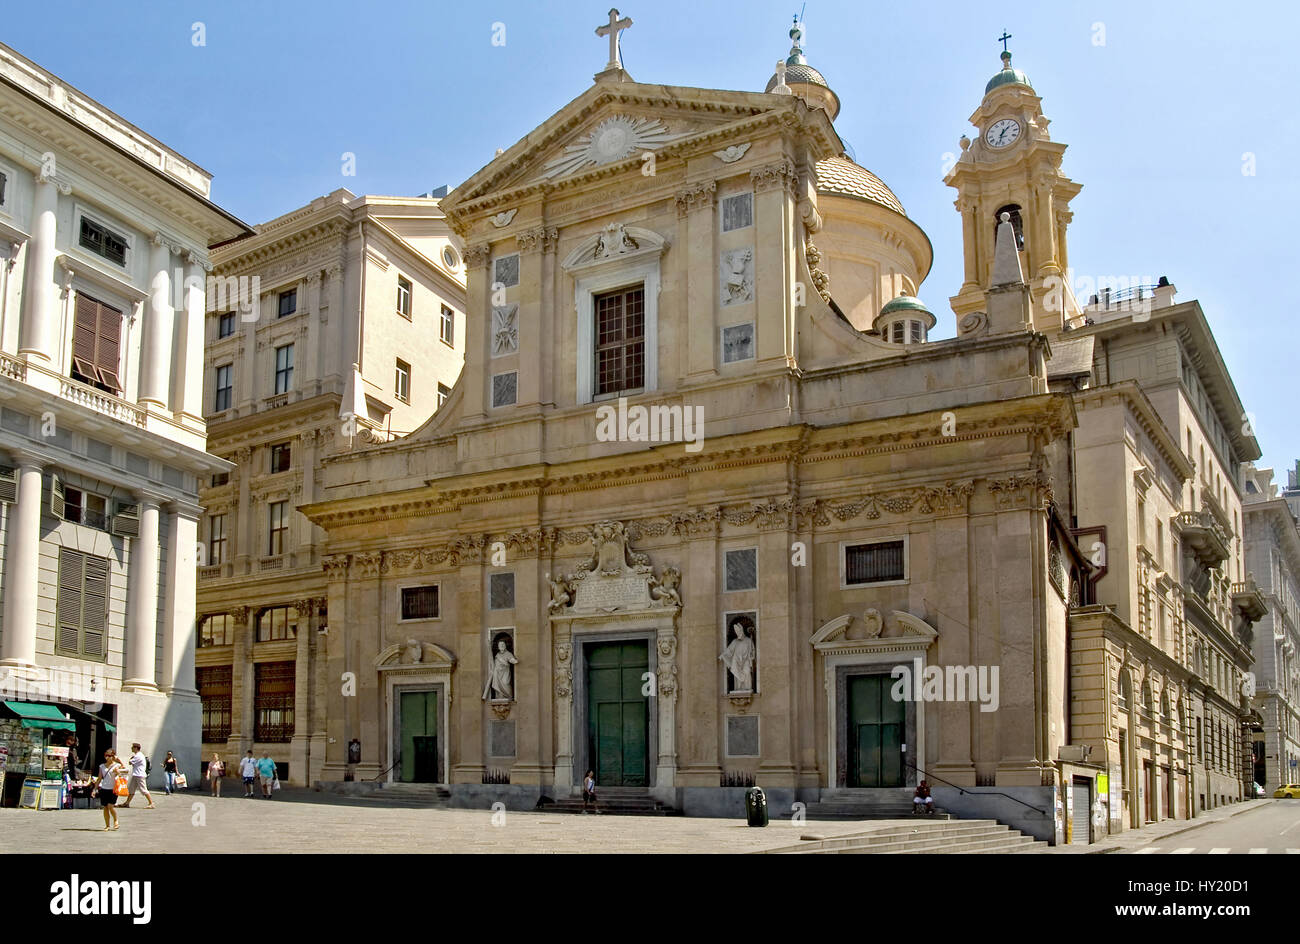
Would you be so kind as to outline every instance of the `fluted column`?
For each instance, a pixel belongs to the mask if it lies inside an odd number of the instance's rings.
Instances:
[[[139,502],[139,536],[132,539],[128,581],[126,657],[122,688],[126,691],[155,691],[155,661],[157,634],[159,562],[159,505],[155,499],[145,495]]]
[[[207,269],[195,254],[191,253],[186,258],[183,304],[183,321],[180,329],[181,339],[181,356],[177,362],[178,381],[175,389],[176,399],[172,406],[172,411],[196,422],[202,422],[203,412],[204,345],[206,312],[205,290]]]
[[[36,177],[32,221],[32,234],[27,250],[25,300],[20,328],[19,353],[48,362],[53,360],[53,328],[56,311],[56,287],[53,280],[56,254],[56,223],[59,188],[51,176],[40,175]]]
[[[170,246],[160,234],[154,237],[149,259],[150,291],[145,318],[138,401],[142,404],[151,404],[162,409],[167,409],[174,313],[171,303]]]
[[[20,455],[17,459],[17,496],[9,511],[5,550],[3,624],[0,640],[0,666],[34,667],[36,659],[35,643],[38,594],[38,574],[42,480],[42,464],[34,458]]]

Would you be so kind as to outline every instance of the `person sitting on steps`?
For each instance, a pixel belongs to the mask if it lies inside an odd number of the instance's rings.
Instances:
[[[919,814],[923,808],[927,815],[933,815],[934,811],[933,800],[930,793],[930,788],[926,780],[922,779],[916,788],[914,793],[913,804],[913,815]]]

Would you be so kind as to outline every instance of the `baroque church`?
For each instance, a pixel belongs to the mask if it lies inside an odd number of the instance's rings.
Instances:
[[[610,61],[590,87],[440,201],[468,266],[466,364],[444,407],[408,437],[323,458],[323,499],[300,509],[327,534],[328,634],[321,638],[328,746],[314,781],[436,782],[457,805],[521,809],[571,801],[588,770],[602,788],[696,815],[737,815],[745,787],[761,785],[776,816],[799,808],[909,809],[913,786],[927,778],[938,804],[958,815],[998,818],[1040,838],[1060,840],[1071,815],[1086,823],[1098,802],[1130,802],[1104,778],[1120,761],[1071,750],[1069,611],[1093,603],[1095,566],[1080,550],[1069,511],[1076,385],[1058,382],[1063,350],[1089,373],[1092,348],[1056,340],[1089,320],[1069,292],[1051,291],[1065,272],[1072,183],[1033,88],[1005,53],[972,119],[978,130],[946,182],[956,188],[965,244],[965,280],[952,300],[956,337],[929,340],[938,318],[916,296],[932,265],[931,243],[886,184],[849,156],[834,126],[840,99],[805,56],[797,23],[790,53],[760,93],[640,84],[621,67],[616,10],[608,30]],[[1073,783],[1090,784],[1075,812]]]

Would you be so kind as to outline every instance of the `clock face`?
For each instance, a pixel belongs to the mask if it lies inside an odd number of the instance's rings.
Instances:
[[[1014,118],[1003,118],[991,125],[986,131],[985,138],[990,147],[1001,148],[1009,146],[1019,138],[1021,131],[1020,125]]]

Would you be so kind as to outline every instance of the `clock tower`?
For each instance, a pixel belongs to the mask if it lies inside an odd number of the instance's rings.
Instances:
[[[949,300],[959,322],[970,313],[986,310],[985,292],[991,285],[997,227],[1003,213],[1009,213],[1030,297],[1033,329],[1054,334],[1078,310],[1070,291],[1054,291],[1068,275],[1066,229],[1072,217],[1068,204],[1082,188],[1062,173],[1061,164],[1066,145],[1051,140],[1039,97],[1024,72],[1013,68],[1003,35],[1002,69],[987,83],[983,99],[970,120],[977,130],[974,140],[961,137],[962,155],[944,181],[959,192],[955,205],[963,220],[964,281],[959,292]]]

